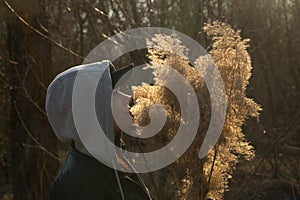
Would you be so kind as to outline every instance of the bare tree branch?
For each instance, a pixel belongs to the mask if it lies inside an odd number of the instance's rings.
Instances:
[[[3,0],[5,4],[10,11],[24,24],[39,35],[50,41],[57,46],[61,48],[67,52],[77,57],[84,59],[85,58],[81,56],[69,49],[64,46],[58,42],[54,40],[48,36],[44,34],[35,28],[31,25],[17,13],[9,3],[5,0]]]
[[[17,106],[16,101],[14,101],[13,104],[15,110],[17,114],[19,120],[22,126],[27,134],[34,142],[35,143],[38,145],[35,147],[40,149],[46,153],[53,158],[57,160],[59,160],[59,158],[55,155],[49,151],[42,145],[41,144],[33,135],[30,131],[28,127],[26,125]]]

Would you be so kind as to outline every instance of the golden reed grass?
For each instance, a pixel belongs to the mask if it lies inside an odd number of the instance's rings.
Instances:
[[[153,181],[160,180],[159,177],[164,177],[165,182],[156,183],[166,186],[171,185],[164,190],[176,199],[222,199],[224,191],[228,189],[228,180],[230,179],[236,164],[242,160],[251,160],[254,156],[254,149],[245,138],[245,136],[242,131],[242,126],[248,117],[258,117],[261,107],[251,99],[247,98],[245,92],[248,81],[251,75],[251,59],[247,50],[249,40],[241,38],[240,31],[235,31],[228,24],[220,22],[213,22],[213,24],[206,24],[203,29],[206,34],[211,38],[213,43],[212,49],[209,53],[221,75],[224,82],[226,93],[227,106],[225,123],[220,138],[218,142],[205,158],[201,159],[197,157],[199,150],[208,127],[211,112],[210,108],[211,106],[209,93],[204,81],[198,72],[189,63],[187,59],[189,49],[181,44],[180,40],[174,35],[170,36],[162,35],[158,35],[148,42],[148,56],[151,61],[149,67],[153,69],[156,78],[154,85],[144,84],[134,89],[133,97],[134,101],[134,105],[130,111],[136,124],[141,126],[145,126],[150,122],[149,115],[149,110],[152,105],[157,104],[163,105],[167,116],[167,120],[163,128],[157,135],[150,139],[143,140],[143,151],[150,151],[162,147],[172,140],[178,128],[179,124],[185,120],[181,118],[179,103],[175,95],[168,89],[160,85],[164,82],[169,81],[166,77],[161,77],[162,72],[168,68],[173,68],[183,75],[193,88],[197,96],[200,110],[200,124],[197,135],[194,140],[188,151],[173,164],[167,167],[168,173],[156,173]],[[195,61],[194,65],[202,65],[209,64],[206,56],[201,56]],[[178,54],[170,54],[171,50],[175,51]],[[160,50],[163,46],[164,51]]]

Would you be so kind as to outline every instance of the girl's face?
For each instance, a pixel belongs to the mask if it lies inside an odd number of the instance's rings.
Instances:
[[[114,117],[114,127],[115,133],[119,132],[121,127],[121,129],[125,129],[126,127],[130,126],[131,123],[129,111],[129,106],[130,96],[123,93],[118,90],[114,91],[113,90],[112,99],[112,106]]]

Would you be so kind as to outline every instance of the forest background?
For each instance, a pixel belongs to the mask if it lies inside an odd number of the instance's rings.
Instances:
[[[282,199],[286,197],[296,199],[300,189],[300,138],[299,134],[300,126],[300,0],[131,0],[127,1],[117,0],[1,0],[0,5],[0,150],[0,199],[48,199],[50,187],[57,172],[67,146],[58,142],[49,126],[44,109],[45,93],[47,87],[56,74],[72,66],[80,64],[85,56],[100,42],[117,33],[137,27],[158,26],[177,30],[193,38],[206,48],[210,48],[211,42],[201,30],[205,23],[211,23],[216,20],[223,21],[240,30],[243,38],[251,38],[249,50],[253,67],[250,83],[247,88],[247,95],[264,107],[258,120],[249,118],[243,128],[247,138],[255,148],[256,158],[250,162],[240,162],[230,182],[229,190],[225,195],[224,199]],[[137,65],[145,62],[145,51],[136,51],[124,56],[116,61],[115,66],[120,67],[132,62]]]

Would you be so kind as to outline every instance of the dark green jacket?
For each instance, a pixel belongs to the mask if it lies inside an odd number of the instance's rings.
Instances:
[[[115,170],[108,167],[97,160],[82,153],[72,147],[53,185],[51,193],[51,200],[118,200],[122,200],[122,193],[123,193],[125,200],[146,200],[151,199],[146,188],[137,174],[132,174],[129,176],[121,172],[116,172]],[[118,173],[121,189],[118,185],[116,173]]]

